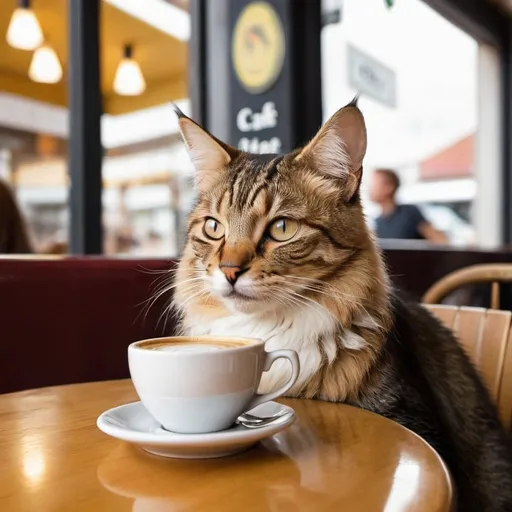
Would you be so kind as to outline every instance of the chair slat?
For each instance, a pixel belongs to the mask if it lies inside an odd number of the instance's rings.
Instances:
[[[499,390],[504,369],[504,364],[505,352],[508,342],[510,325],[512,314],[507,311],[487,310],[482,338],[477,350],[473,352],[474,360],[478,366],[484,381],[486,384],[493,400],[497,403]]]
[[[459,308],[455,306],[439,305],[423,305],[430,311],[442,322],[444,326],[451,330],[453,329],[454,322],[458,312]]]
[[[494,309],[499,309],[500,307],[500,293],[499,282],[496,281],[492,283],[491,288],[491,308]]]
[[[486,316],[486,310],[482,308],[459,308],[458,313],[454,322],[453,329],[467,354],[478,367],[478,363],[476,358],[476,354],[479,353],[484,329],[484,324]]]
[[[501,419],[505,427],[512,430],[512,330],[510,330],[508,337],[508,342],[505,351],[503,364],[504,368],[501,380],[498,399],[498,407]]]

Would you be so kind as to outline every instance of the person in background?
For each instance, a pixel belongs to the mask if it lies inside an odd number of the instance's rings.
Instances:
[[[22,215],[12,190],[6,182],[0,180],[0,254],[33,254],[33,249],[28,234],[25,222]]]
[[[417,206],[396,203],[396,194],[401,182],[398,176],[392,169],[378,169],[373,173],[370,185],[370,200],[381,207],[381,214],[376,220],[376,233],[378,238],[397,239],[422,239],[439,244],[448,244],[448,239],[444,234],[433,227],[425,218]]]

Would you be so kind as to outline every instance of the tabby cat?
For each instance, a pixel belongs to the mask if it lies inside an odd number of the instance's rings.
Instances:
[[[188,240],[176,274],[175,304],[181,316],[183,332],[190,335],[215,334],[263,338],[268,350],[287,348],[298,352],[301,365],[300,377],[287,396],[347,403],[389,417],[423,437],[440,453],[448,465],[457,486],[459,510],[485,512],[512,510],[512,452],[510,439],[501,426],[496,411],[483,384],[453,335],[421,306],[401,299],[390,285],[383,262],[365,222],[359,192],[367,141],[364,117],[354,101],[334,114],[305,147],[283,156],[246,154],[233,148],[215,138],[177,110],[181,131],[196,171],[198,199],[189,220]],[[278,362],[263,377],[260,389],[264,393],[283,384],[289,377],[289,367]]]

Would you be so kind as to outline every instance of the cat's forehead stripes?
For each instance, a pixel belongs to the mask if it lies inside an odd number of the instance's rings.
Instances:
[[[251,195],[248,199],[248,206],[251,207],[253,206],[258,196],[262,191],[264,189],[268,189],[268,187],[278,172],[280,162],[282,161],[283,157],[277,157],[268,164],[266,171],[264,175],[260,180],[258,185],[254,187]]]
[[[272,155],[265,155],[254,157],[252,155],[241,158],[230,167],[227,181],[227,185],[229,197],[229,206],[239,211],[244,211],[253,207],[258,196],[263,190],[268,188],[271,184],[278,171],[279,165],[283,157]]]

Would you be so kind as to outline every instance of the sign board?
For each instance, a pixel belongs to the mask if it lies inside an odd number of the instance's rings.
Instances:
[[[360,94],[365,94],[381,103],[390,107],[395,108],[397,103],[396,92],[396,75],[393,70],[352,46],[348,44],[347,48],[348,54],[348,78],[350,86],[357,90]]]
[[[264,1],[251,1],[245,2],[237,0],[236,7],[232,8],[231,61],[235,79],[232,84],[231,103],[235,117],[231,134],[232,140],[240,150],[256,154],[269,153],[279,153],[290,150],[292,143],[286,127],[280,125],[282,114],[291,108],[290,98],[285,91],[291,84],[290,64],[286,59],[288,47],[290,43],[289,30],[284,23],[288,19],[290,7],[281,1],[275,4]]]
[[[244,151],[252,153],[285,153],[303,144],[312,138],[321,123],[321,104],[320,41],[321,19],[320,3],[315,1],[298,2],[293,0],[203,0],[197,4],[205,20],[201,44],[204,49],[203,69],[201,73],[205,78],[203,117],[206,128],[220,139]],[[201,59],[191,59],[191,67],[201,66]]]

